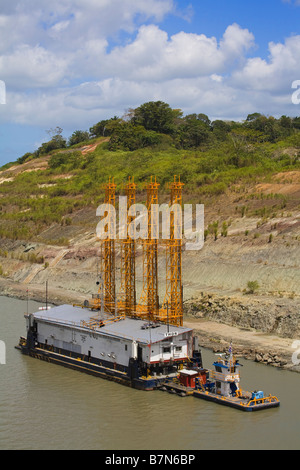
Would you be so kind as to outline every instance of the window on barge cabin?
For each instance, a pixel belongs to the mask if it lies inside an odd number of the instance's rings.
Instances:
[[[169,347],[163,347],[163,353],[170,353],[171,351],[170,345]]]

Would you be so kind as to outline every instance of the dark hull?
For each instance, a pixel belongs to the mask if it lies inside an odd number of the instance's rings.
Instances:
[[[129,376],[128,372],[123,372],[115,368],[110,368],[84,360],[78,356],[77,358],[65,355],[55,352],[38,348],[34,348],[30,349],[19,345],[16,348],[20,350],[24,354],[47,362],[56,364],[95,376],[122,384],[134,388],[142,390],[149,391],[156,389],[160,383],[159,379],[135,378]]]

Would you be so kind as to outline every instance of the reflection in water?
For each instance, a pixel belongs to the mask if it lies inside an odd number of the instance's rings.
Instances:
[[[21,355],[14,347],[20,336],[25,334],[25,324],[23,314],[26,309],[26,302],[0,297],[0,340],[5,341],[7,354],[6,365],[0,365],[0,449],[92,449],[115,450],[137,449],[162,450],[237,449],[299,449],[300,423],[298,417],[298,395],[300,375],[241,360],[244,365],[242,369],[242,387],[249,390],[260,389],[278,396],[281,401],[281,408],[254,413],[246,413],[190,397],[181,398],[161,391],[145,392],[131,389],[121,385]],[[205,367],[210,367],[214,356],[210,351],[203,351]],[[40,304],[30,302],[30,311],[36,311]]]

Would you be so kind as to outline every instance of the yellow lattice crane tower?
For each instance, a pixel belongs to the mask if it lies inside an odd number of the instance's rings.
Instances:
[[[115,313],[116,297],[115,272],[115,196],[116,186],[113,179],[109,179],[109,182],[104,186],[105,194],[104,204],[107,206],[103,216],[107,222],[104,229],[104,233],[105,235],[101,241],[100,250],[100,270],[101,274],[100,281],[98,281],[99,287],[98,294],[94,294],[92,308],[99,310],[105,309],[104,310],[111,313]]]
[[[107,206],[108,210],[105,215],[107,216],[108,222],[106,226],[107,238],[102,241],[101,248],[102,272],[104,284],[103,289],[104,308],[109,312],[115,313],[116,297],[115,272],[115,196],[116,186],[112,178],[105,186],[105,203]]]
[[[130,212],[130,208],[135,204],[136,196],[136,185],[132,177],[125,186],[126,202],[125,236],[119,240],[121,247],[121,286],[119,299],[116,303],[115,262],[115,238],[116,234],[115,207],[115,194],[116,186],[112,179],[105,187],[105,199],[108,209],[105,215],[108,221],[106,227],[107,237],[102,241],[101,248],[101,268],[102,274],[99,294],[95,295],[94,308],[103,308],[108,312],[134,317],[144,318],[150,321],[160,321],[180,326],[183,324],[182,268],[182,189],[184,185],[175,175],[174,180],[170,185],[170,198],[169,207],[170,233],[164,243],[166,250],[166,292],[163,304],[159,309],[158,286],[158,256],[159,218],[154,209],[158,210],[158,192],[159,184],[154,177],[147,186],[147,195],[148,231],[146,240],[142,240],[143,252],[143,288],[139,304],[136,303],[136,289],[135,282],[136,273],[135,264],[136,248],[134,215]]]
[[[158,206],[158,191],[159,185],[153,177],[147,187],[147,201],[148,223],[148,229],[147,238],[142,242],[143,246],[143,289],[138,308],[139,314],[149,320],[149,321],[157,319],[159,309],[158,286],[158,249],[159,221],[155,213]]]
[[[135,249],[136,249],[134,237],[131,237],[129,231],[129,227],[134,218],[133,216],[128,215],[130,207],[135,204],[136,186],[134,182],[134,178],[129,178],[129,181],[126,186],[125,189],[127,200],[127,209],[126,232],[126,238],[121,241],[121,287],[120,302],[118,308],[120,312],[128,316],[134,316],[136,311],[136,298],[135,275]]]
[[[160,314],[160,319],[174,325],[182,326],[183,322],[183,301],[182,278],[182,189],[184,184],[180,182],[180,176],[178,179],[174,175],[174,180],[170,185],[170,236],[166,243],[166,294]]]

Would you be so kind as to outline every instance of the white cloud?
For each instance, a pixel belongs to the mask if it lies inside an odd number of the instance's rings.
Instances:
[[[150,19],[161,21],[165,15],[169,13],[175,8],[172,0],[84,0],[51,0],[28,0],[24,2],[20,0],[1,0],[1,13],[3,20],[14,22],[17,28],[12,29],[13,37],[22,37],[22,42],[26,43],[35,39],[39,40],[41,36],[46,40],[60,33],[65,47],[69,40],[73,38],[73,43],[69,43],[69,47],[74,49],[77,42],[87,39],[110,36],[122,30],[132,32],[136,29],[136,25]],[[27,28],[30,22],[31,29]]]
[[[31,87],[40,86],[58,86],[62,77],[69,79],[87,76],[98,78],[103,76],[105,54],[109,38],[116,40],[121,30],[130,34],[134,33],[141,22],[147,20],[159,21],[174,8],[173,0],[102,0],[68,0],[54,0],[50,2],[43,0],[28,0],[24,2],[17,0],[6,1],[2,0],[0,20],[0,72],[1,78],[6,79],[11,89],[22,88],[22,76],[33,78]],[[45,71],[50,74],[49,80]],[[53,71],[49,70],[53,63]]]
[[[174,35],[169,38],[166,32],[153,25],[141,27],[136,38],[131,44],[121,47],[115,48],[107,58],[108,72],[116,74],[127,78],[143,80],[163,80],[173,78],[189,78],[225,72],[237,60],[243,57],[245,51],[252,47],[254,38],[250,32],[234,24],[227,28],[219,45],[215,37],[208,37],[203,34],[194,34],[182,32]]]
[[[220,75],[216,74],[212,74],[210,78],[214,81],[217,82],[221,82],[223,81],[223,77]]]
[[[149,100],[161,100],[187,112],[204,112],[211,117],[245,118],[249,112],[258,111],[275,115],[297,113],[296,107],[291,104],[291,82],[300,78],[300,36],[292,36],[283,43],[269,43],[269,58],[249,57],[249,51],[253,52],[255,38],[249,30],[236,24],[228,25],[221,40],[201,34],[193,34],[182,31],[171,36],[155,23],[171,12],[178,14],[174,0],[84,0],[54,0],[50,3],[43,0],[11,1],[2,0],[0,22],[0,78],[6,82],[8,104],[0,109],[0,121],[7,120],[24,124],[41,125],[48,128],[58,125],[64,128],[87,128],[102,119],[121,114],[129,107],[135,107]],[[118,34],[125,31],[127,40],[122,45],[118,44]]]
[[[254,35],[247,29],[242,29],[238,24],[234,23],[227,28],[221,41],[220,48],[226,60],[233,60],[240,59],[244,57],[244,53],[254,46]]]
[[[62,57],[58,57],[50,51],[40,46],[31,47],[27,45],[22,44],[13,51],[13,53],[0,56],[0,64],[1,76],[8,86],[17,89],[25,89],[37,87],[50,87],[57,84],[64,76],[67,71],[67,64]]]
[[[269,45],[270,54],[268,60],[262,59],[259,57],[248,59],[243,68],[233,73],[233,83],[242,88],[281,93],[290,88],[293,80],[300,78],[300,35],[298,36],[293,36],[287,39],[284,44],[280,43],[275,44],[272,41]]]

